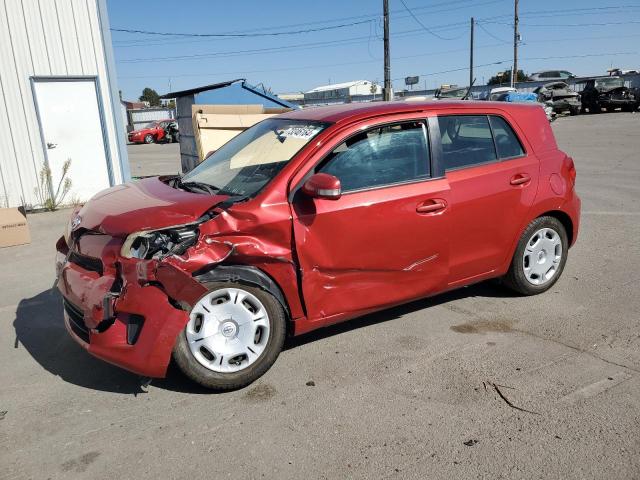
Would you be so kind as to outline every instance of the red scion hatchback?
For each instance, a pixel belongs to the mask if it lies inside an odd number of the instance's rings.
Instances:
[[[352,104],[294,111],[268,119],[241,133],[184,176],[149,178],[103,190],[72,215],[65,235],[57,242],[58,285],[63,297],[66,327],[73,338],[94,356],[146,377],[163,377],[172,358],[184,374],[205,387],[223,391],[245,386],[264,374],[276,360],[287,335],[295,335],[451,289],[497,277],[523,296],[545,292],[558,280],[578,233],[580,201],[574,189],[575,171],[573,160],[559,149],[543,110],[536,105],[481,102]]]

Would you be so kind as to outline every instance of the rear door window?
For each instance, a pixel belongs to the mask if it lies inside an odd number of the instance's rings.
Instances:
[[[430,159],[426,136],[426,126],[423,122],[411,121],[376,128],[359,133],[351,137],[334,149],[316,171],[333,175],[340,180],[343,192],[346,192],[402,183],[430,178]]]
[[[455,115],[438,117],[438,121],[441,138],[442,154],[445,171],[487,163],[498,160],[489,122],[486,115]]]
[[[516,157],[524,156],[524,150],[517,136],[511,127],[503,118],[496,116],[490,116],[489,118],[499,159],[506,159]]]

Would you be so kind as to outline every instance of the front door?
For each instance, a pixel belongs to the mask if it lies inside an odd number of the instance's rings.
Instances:
[[[91,78],[87,79],[34,79],[33,88],[47,161],[50,166],[54,193],[68,178],[71,182],[71,188],[64,199],[63,203],[74,201],[86,201],[99,191],[110,187],[110,178],[107,160],[108,157],[104,141],[101,117],[95,80]],[[65,165],[68,161],[68,170],[63,178]]]
[[[426,123],[419,121],[405,121],[358,131],[337,145],[313,170],[336,176],[341,182],[343,195],[337,200],[308,198],[299,190],[293,201],[295,246],[301,271],[303,296],[309,320],[338,319],[427,295],[445,286],[448,273],[449,189],[447,179],[432,179]]]

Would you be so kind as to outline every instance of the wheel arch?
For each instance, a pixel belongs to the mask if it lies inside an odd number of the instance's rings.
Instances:
[[[194,279],[201,283],[216,282],[234,282],[249,286],[260,288],[274,296],[284,309],[288,325],[292,320],[291,311],[283,291],[275,280],[262,270],[256,267],[247,265],[216,265],[211,268],[193,275]]]
[[[573,245],[574,241],[574,227],[573,222],[570,216],[566,213],[560,210],[551,210],[538,215],[537,219],[538,217],[548,216],[558,219],[564,227],[566,231],[569,241],[569,246]]]

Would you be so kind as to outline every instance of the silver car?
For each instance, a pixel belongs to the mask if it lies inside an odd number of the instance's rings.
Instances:
[[[575,78],[575,75],[568,71],[560,70],[548,70],[534,73],[530,75],[530,81],[541,81],[562,80],[566,80],[571,78]]]

